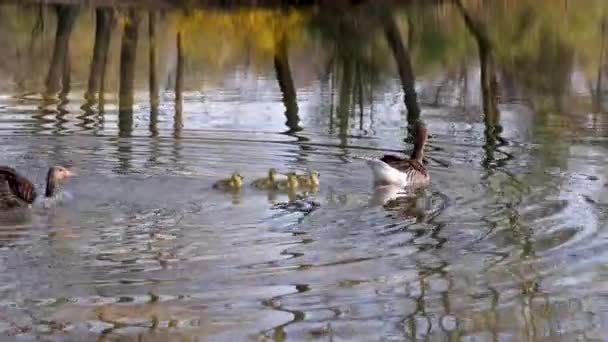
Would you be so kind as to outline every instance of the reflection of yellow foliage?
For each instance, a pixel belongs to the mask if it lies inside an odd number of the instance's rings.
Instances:
[[[130,22],[130,18],[126,15],[123,14],[123,15],[118,16],[117,21],[118,25],[121,27],[125,27]]]
[[[177,14],[175,18],[177,29],[183,34],[185,53],[191,58],[203,58],[205,62],[221,66],[234,60],[241,60],[244,55],[251,55],[254,62],[266,63],[272,59],[277,41],[285,34],[291,47],[301,46],[305,36],[304,31],[304,25],[308,16],[307,12],[291,10],[287,11],[264,9],[250,9],[227,12],[208,10],[195,10],[185,15]]]

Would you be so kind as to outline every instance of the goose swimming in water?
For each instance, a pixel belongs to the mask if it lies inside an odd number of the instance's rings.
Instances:
[[[423,163],[424,149],[427,139],[427,131],[426,127],[422,122],[418,122],[415,126],[414,131],[414,149],[409,158],[404,158],[392,155],[384,155],[381,159],[371,158],[364,158],[372,170],[375,186],[381,186],[392,185],[402,187],[424,186],[428,185],[430,178],[428,173]]]
[[[37,193],[34,184],[28,179],[20,174],[14,169],[7,166],[0,166],[0,209],[6,209],[29,206],[37,199]],[[45,197],[49,198],[54,196],[59,185],[63,180],[75,174],[66,168],[61,166],[54,166],[48,169],[45,193]]]

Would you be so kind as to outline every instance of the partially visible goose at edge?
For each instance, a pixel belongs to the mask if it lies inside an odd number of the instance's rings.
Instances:
[[[371,169],[373,174],[375,186],[383,186],[392,185],[402,187],[420,187],[428,185],[430,178],[428,173],[423,163],[424,149],[427,139],[427,129],[423,122],[416,122],[414,129],[414,149],[409,158],[404,158],[392,155],[384,155],[381,159],[371,158],[364,158]]]
[[[15,169],[7,166],[0,166],[0,210],[22,207],[28,207],[37,199],[37,193],[35,187],[31,181],[17,172]],[[48,169],[45,193],[45,198],[50,198],[55,195],[60,184],[63,180],[75,174],[66,168],[61,166],[54,166]]]

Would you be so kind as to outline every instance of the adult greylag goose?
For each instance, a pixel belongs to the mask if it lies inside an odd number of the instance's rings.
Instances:
[[[0,166],[0,209],[7,209],[28,206],[32,204],[37,199],[37,193],[34,184],[28,179],[20,174],[13,168],[6,166]],[[49,198],[54,195],[61,181],[75,174],[63,166],[54,166],[48,169],[45,193],[45,197]]]
[[[422,122],[418,122],[414,128],[414,148],[409,158],[404,158],[392,155],[384,155],[381,159],[371,158],[365,158],[373,173],[374,181],[374,186],[381,186],[392,185],[400,187],[411,187],[424,186],[428,185],[430,178],[428,173],[423,163],[424,149],[427,139],[427,131],[426,127]]]

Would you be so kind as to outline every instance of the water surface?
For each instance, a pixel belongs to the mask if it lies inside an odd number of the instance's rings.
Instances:
[[[71,163],[80,175],[67,183],[52,207],[0,215],[0,333],[11,338],[62,340],[316,340],[545,341],[602,340],[608,333],[608,267],[608,122],[605,109],[607,4],[602,1],[557,4],[547,1],[492,4],[473,1],[383,8],[368,4],[343,8],[125,9],[40,5],[0,5],[0,26],[0,164],[15,166],[42,188],[49,165]],[[426,151],[432,185],[425,191],[388,201],[390,191],[372,188],[370,171],[358,157],[380,155],[387,152],[408,154],[412,147],[407,126],[419,118],[427,124],[431,135]],[[271,166],[281,171],[319,169],[322,186],[290,205],[293,196],[245,188],[238,194],[212,190],[212,183],[238,169],[248,180],[264,176]]]

